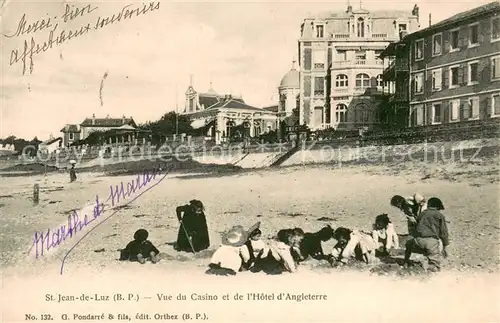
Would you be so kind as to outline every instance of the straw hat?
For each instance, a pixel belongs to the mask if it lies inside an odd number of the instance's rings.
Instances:
[[[222,244],[237,247],[244,245],[248,240],[249,235],[254,231],[260,227],[260,222],[258,222],[251,226],[249,230],[245,230],[242,226],[238,225],[239,226],[234,226],[225,233],[223,234],[222,239]]]

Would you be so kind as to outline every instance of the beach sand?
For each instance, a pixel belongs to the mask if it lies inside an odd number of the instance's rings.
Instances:
[[[214,304],[212,318],[216,321],[277,321],[278,313],[296,313],[292,321],[414,321],[465,321],[498,321],[499,249],[498,159],[476,164],[450,165],[426,165],[422,164],[349,166],[341,167],[330,165],[280,168],[213,176],[205,175],[168,175],[159,182],[160,175],[141,191],[137,192],[120,203],[130,203],[114,212],[108,209],[92,224],[36,259],[33,244],[35,231],[44,232],[58,228],[73,210],[86,206],[90,211],[98,194],[101,200],[109,196],[110,186],[129,182],[138,176],[104,176],[94,173],[79,173],[78,182],[69,184],[69,174],[52,174],[47,176],[6,178],[0,182],[0,193],[3,293],[12,292],[19,305],[23,286],[39,286],[41,300],[45,284],[62,287],[62,281],[67,280],[82,288],[89,285],[112,289],[137,287],[133,280],[140,278],[145,285],[157,286],[159,293],[170,283],[168,291],[197,289],[206,291],[223,287],[257,291],[302,288],[329,293],[334,305],[301,302],[308,305],[307,309],[293,306],[293,302],[262,312],[254,312],[236,303],[232,313],[226,312],[214,317],[216,308],[225,306]],[[242,273],[233,278],[209,277],[203,274],[213,252],[220,242],[220,233],[236,223],[248,227],[260,220],[264,237],[271,238],[279,229],[299,226],[306,231],[317,231],[327,224],[369,231],[376,214],[388,213],[400,234],[406,234],[406,221],[400,213],[388,204],[394,194],[409,195],[421,191],[426,197],[439,196],[445,204],[451,243],[449,247],[450,257],[443,262],[444,271],[437,276],[403,277],[397,268],[384,277],[370,275],[368,267],[361,266],[355,270],[331,268],[314,260],[302,264],[298,274],[271,275]],[[200,199],[205,205],[211,241],[209,250],[193,255],[174,251],[172,245],[179,230],[174,208],[192,199]],[[149,230],[149,239],[162,251],[162,259],[157,265],[119,262],[117,249],[125,247],[139,227]],[[365,314],[356,312],[356,298],[365,293],[374,302],[364,304],[369,308]],[[40,204],[34,207],[31,198],[34,183],[40,183]],[[394,291],[384,302],[373,299],[384,287]],[[417,308],[401,309],[413,295],[420,303]],[[397,310],[378,314],[385,307],[401,306]],[[71,248],[60,276],[61,261]],[[354,303],[349,303],[337,294],[352,297]],[[13,319],[14,306],[4,317]],[[374,311],[378,313],[375,317],[369,315]],[[333,246],[326,242],[325,249]]]

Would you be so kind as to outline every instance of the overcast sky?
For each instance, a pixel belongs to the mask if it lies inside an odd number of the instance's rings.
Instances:
[[[346,2],[325,1],[321,2],[259,1],[161,2],[159,9],[94,30],[33,56],[33,70],[30,75],[30,58],[26,58],[26,75],[22,75],[23,61],[10,64],[12,50],[17,49],[21,58],[25,39],[30,44],[32,36],[37,44],[48,40],[51,29],[56,37],[64,30],[73,32],[88,24],[93,27],[98,18],[118,14],[124,6],[131,4],[130,8],[143,8],[143,2],[133,1],[74,2],[55,0],[40,3],[16,0],[6,2],[2,9],[1,22],[2,34],[1,91],[0,139],[12,134],[28,139],[38,136],[42,140],[51,135],[60,136],[59,130],[67,123],[78,124],[95,113],[97,117],[104,117],[108,114],[113,117],[132,116],[139,122],[155,120],[168,111],[175,110],[177,92],[179,109],[183,108],[184,93],[189,83],[189,75],[194,74],[194,86],[199,92],[208,90],[211,74],[214,89],[220,93],[242,94],[247,103],[259,107],[273,104],[281,77],[290,69],[293,59],[297,54],[297,40],[303,18],[311,13],[333,10],[346,10]],[[428,14],[432,13],[433,23],[457,13],[491,1],[390,1],[365,1],[362,6],[368,10],[381,9],[411,10],[416,2],[420,6],[422,28],[427,26]],[[12,38],[24,13],[28,25],[42,18],[52,17],[50,27]],[[90,3],[95,10],[65,23],[61,17],[64,13],[66,4],[74,4],[82,8]],[[107,74],[100,96],[101,80]],[[360,2],[352,2],[353,6],[358,7]]]

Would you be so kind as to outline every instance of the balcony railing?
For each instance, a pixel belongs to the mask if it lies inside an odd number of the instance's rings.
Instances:
[[[342,68],[360,66],[367,66],[365,65],[372,66],[378,66],[382,67],[383,65],[383,61],[381,60],[376,59],[370,60],[369,60],[358,59],[354,60],[336,61],[332,63],[332,68]]]
[[[338,39],[338,40],[351,38],[368,39],[372,38],[379,39],[383,39],[390,38],[390,36],[386,33],[372,33],[371,35],[367,34],[366,34],[362,37],[358,37],[357,34],[343,33],[333,33],[329,36],[334,39]],[[393,38],[395,37],[397,36],[393,36]]]
[[[323,69],[325,68],[325,64],[323,63],[315,63],[314,65],[314,69]]]

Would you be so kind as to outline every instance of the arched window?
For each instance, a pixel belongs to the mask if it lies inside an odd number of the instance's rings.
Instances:
[[[357,25],[357,36],[360,37],[364,37],[364,31],[365,27],[364,20],[363,18],[358,18]]]
[[[364,88],[368,88],[370,85],[370,79],[369,75],[362,73],[356,75],[356,87]]]
[[[336,109],[335,116],[336,114],[336,122],[339,123],[343,123],[347,122],[347,106],[344,104],[337,104]]]
[[[344,74],[340,74],[336,76],[336,87],[339,88],[348,87],[348,76]]]
[[[377,77],[377,87],[382,87],[383,85],[383,78],[381,74],[380,73]]]

